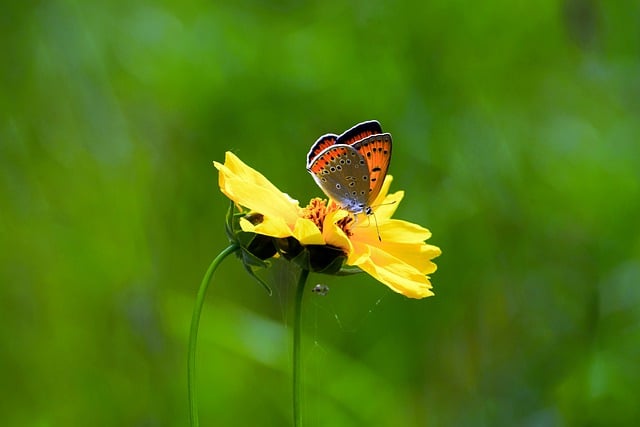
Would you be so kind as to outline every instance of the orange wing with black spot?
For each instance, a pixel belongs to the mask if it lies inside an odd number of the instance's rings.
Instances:
[[[322,136],[312,145],[310,150],[307,156],[307,167],[309,167],[320,152],[329,147],[335,144],[338,137],[338,135],[332,134],[327,134]]]
[[[362,155],[366,162],[369,170],[369,194],[367,201],[370,205],[378,195],[381,189],[390,164],[392,149],[392,139],[390,134],[384,133],[385,134],[373,135],[356,142],[352,146]]]
[[[357,142],[363,139],[373,135],[382,134],[382,130],[381,126],[379,122],[374,120],[363,122],[358,124],[346,131],[337,138],[336,144],[341,144],[352,145]]]

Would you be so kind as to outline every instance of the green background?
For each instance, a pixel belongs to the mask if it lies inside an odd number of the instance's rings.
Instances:
[[[577,0],[528,2],[498,1],[325,1],[312,3],[239,0],[235,2],[39,1],[5,3],[0,19],[0,145],[0,371],[0,417],[6,426],[178,426],[187,424],[186,350],[191,312],[197,287],[211,259],[227,245],[222,222],[228,203],[217,187],[217,174],[211,163],[231,150],[302,204],[321,193],[305,170],[306,151],[320,134],[345,130],[358,122],[375,118],[394,136],[393,189],[407,192],[395,216],[428,227],[443,254],[432,277],[436,297],[415,301],[394,293],[367,275],[340,277],[313,275],[310,282],[328,284],[328,296],[305,295],[303,408],[306,426],[537,426],[628,425],[640,419],[640,235],[640,2]],[[276,288],[272,298],[230,257],[217,272],[203,312],[198,357],[198,386],[203,426],[291,425],[291,300],[296,271],[283,263],[259,274]]]

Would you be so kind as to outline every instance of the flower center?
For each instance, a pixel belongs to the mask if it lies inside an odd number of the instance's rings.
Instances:
[[[313,198],[306,207],[302,209],[301,217],[312,220],[317,227],[322,231],[325,218],[328,214],[339,210],[340,208],[336,203],[330,202],[327,206],[327,201],[319,198]],[[343,230],[349,238],[352,234],[350,228],[355,218],[350,214],[349,215],[339,220],[336,225]]]

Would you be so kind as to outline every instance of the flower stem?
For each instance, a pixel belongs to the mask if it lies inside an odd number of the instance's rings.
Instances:
[[[188,394],[190,410],[190,426],[195,427],[199,425],[195,378],[196,374],[196,350],[199,322],[206,293],[209,283],[213,274],[221,262],[230,254],[240,249],[237,244],[232,244],[225,249],[213,260],[204,276],[198,291],[192,316],[189,341],[188,350]]]
[[[302,419],[300,408],[301,382],[300,373],[300,358],[301,336],[301,324],[302,302],[304,294],[304,290],[309,273],[309,270],[303,269],[300,274],[297,286],[294,310],[293,346],[293,409],[294,427],[301,427]]]

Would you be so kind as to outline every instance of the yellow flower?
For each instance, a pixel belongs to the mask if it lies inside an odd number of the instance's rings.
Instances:
[[[307,207],[301,208],[298,202],[279,190],[262,175],[245,164],[231,152],[226,152],[224,165],[214,161],[214,165],[219,171],[219,185],[222,192],[240,208],[246,208],[259,217],[261,221],[253,221],[246,217],[240,218],[240,225],[243,231],[278,238],[293,238],[303,246],[324,245],[339,249],[346,257],[346,265],[358,267],[395,291],[411,298],[423,298],[433,295],[428,274],[435,272],[437,266],[430,260],[442,254],[440,248],[424,243],[432,235],[427,229],[415,224],[391,218],[404,194],[403,190],[387,195],[392,177],[387,175],[382,189],[373,204],[376,217],[372,220],[362,213],[355,217],[330,200],[312,199]]]

